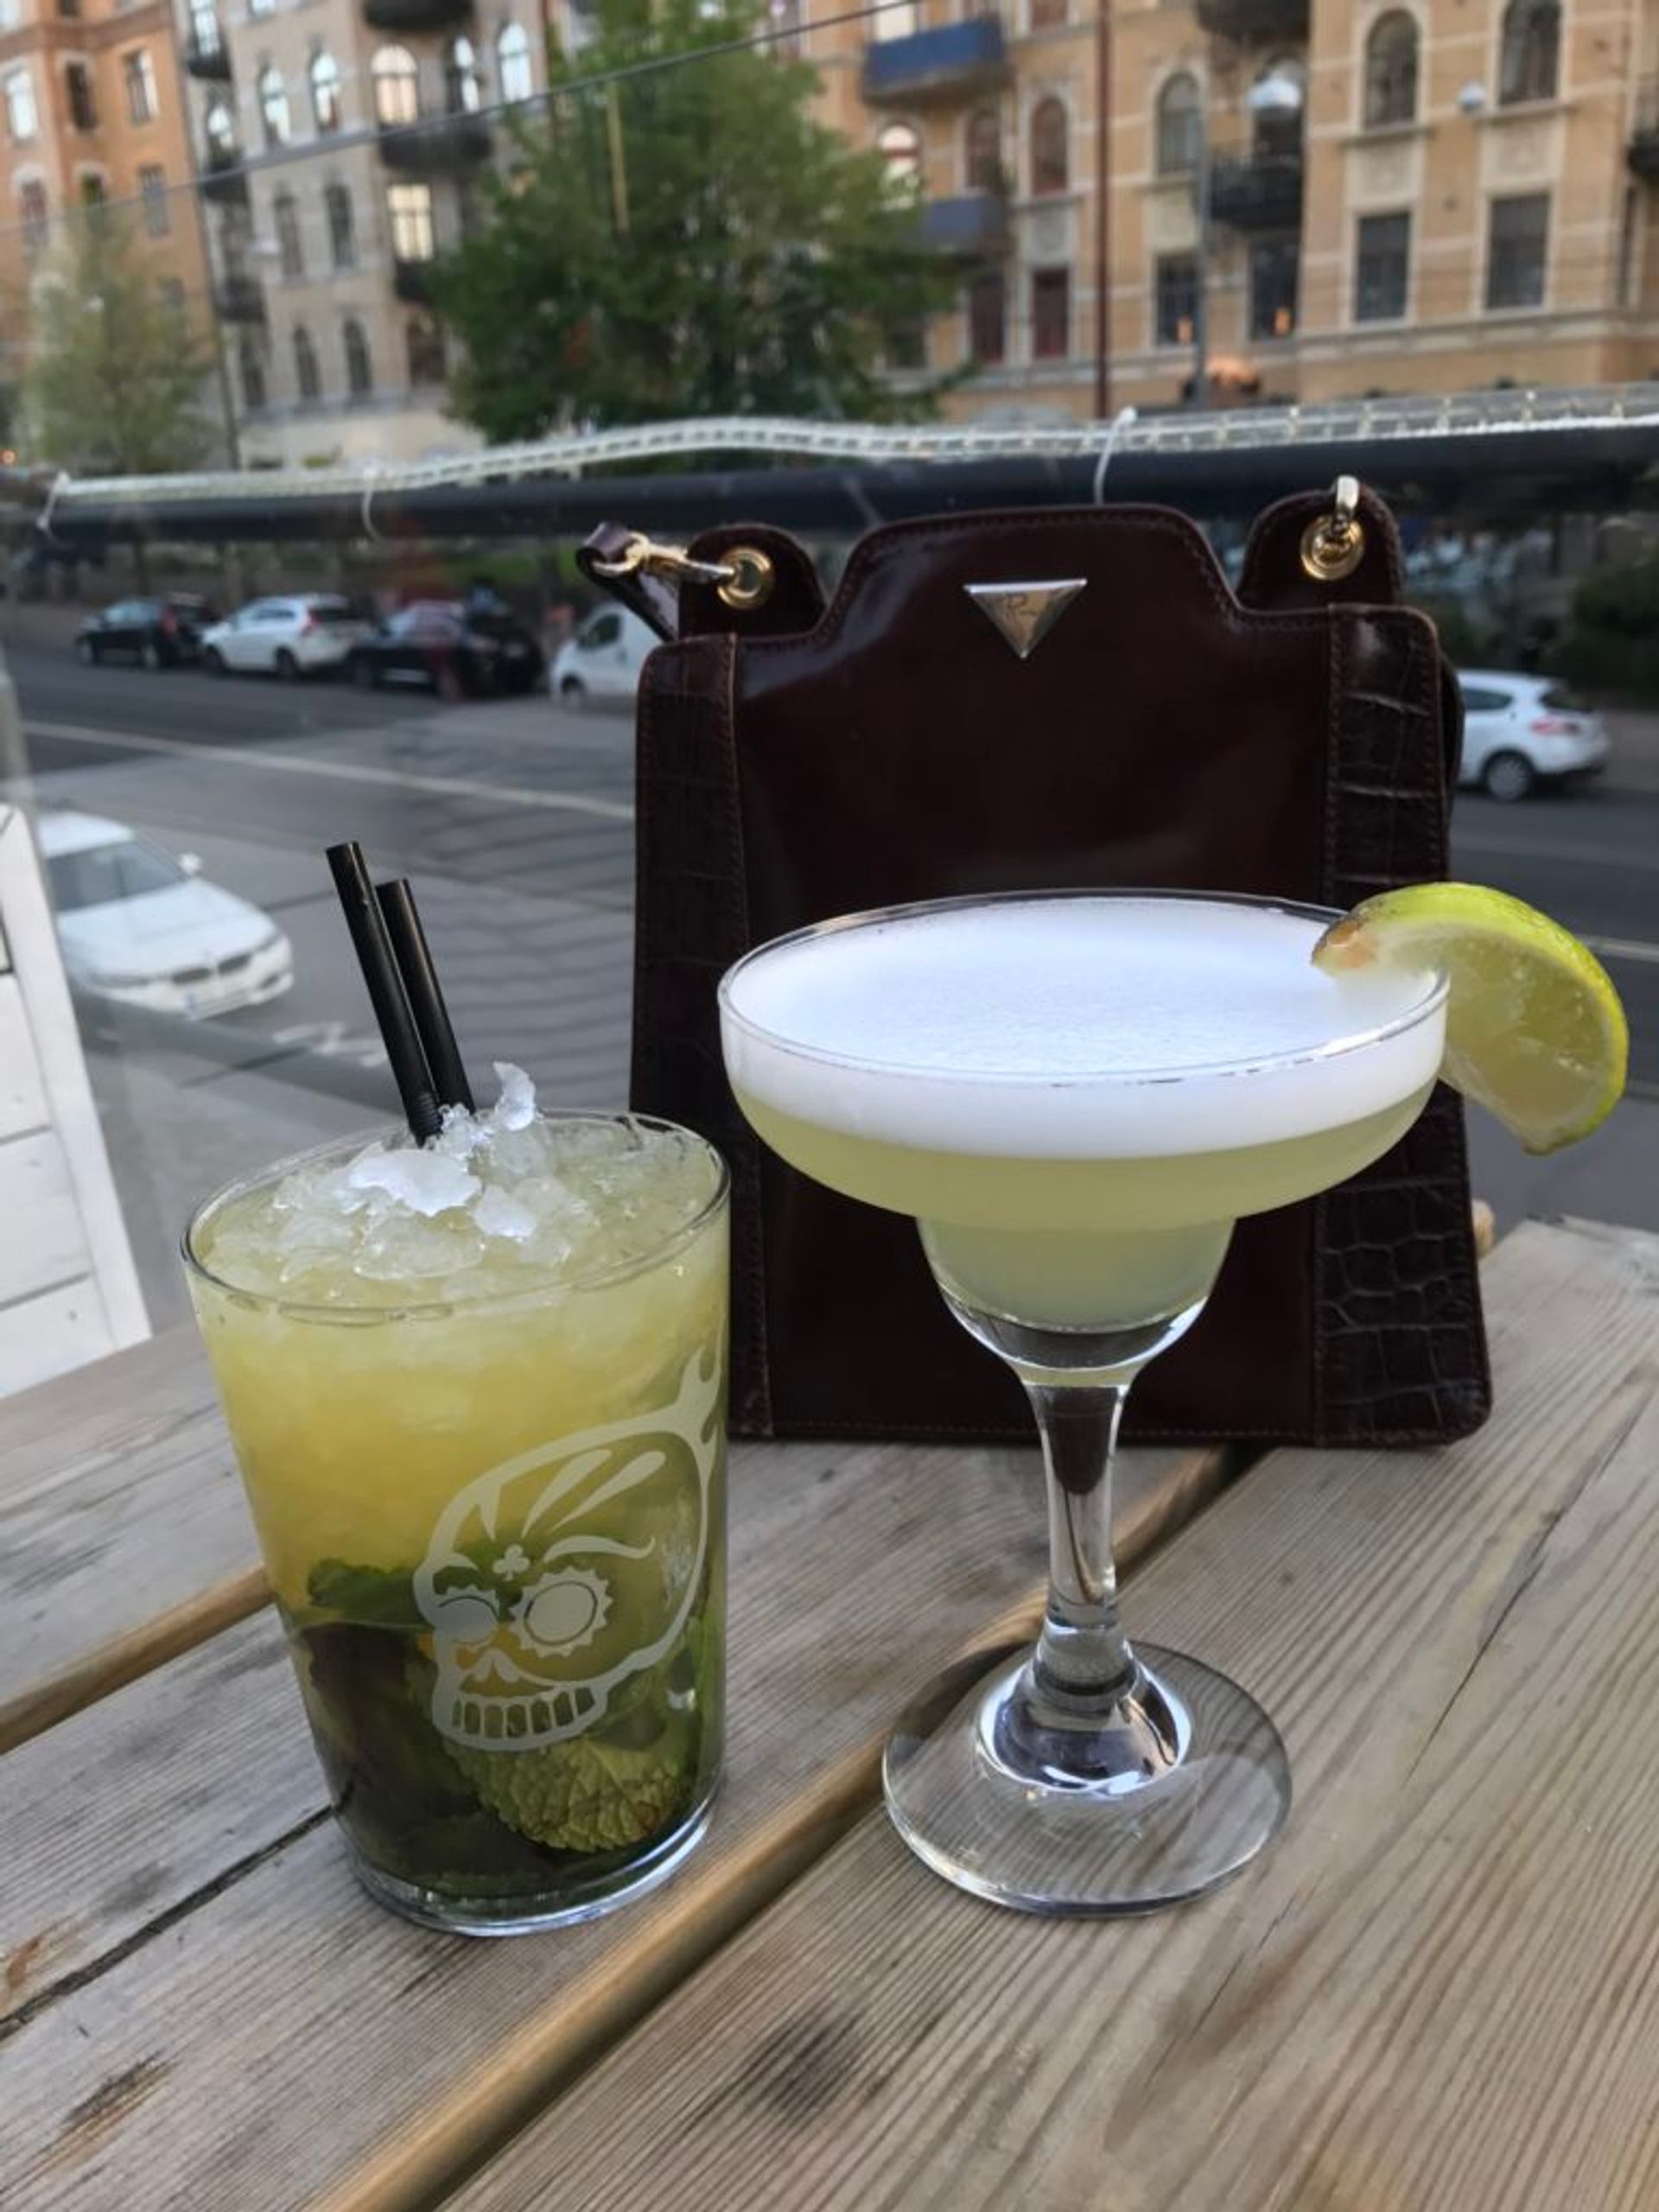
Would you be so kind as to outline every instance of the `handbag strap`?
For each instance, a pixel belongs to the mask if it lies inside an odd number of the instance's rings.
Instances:
[[[763,524],[725,524],[703,531],[687,548],[662,544],[615,523],[602,523],[577,551],[578,566],[588,579],[631,608],[665,640],[709,633],[735,632],[747,637],[793,634],[813,627],[823,610],[823,595],[811,557],[789,533]]]

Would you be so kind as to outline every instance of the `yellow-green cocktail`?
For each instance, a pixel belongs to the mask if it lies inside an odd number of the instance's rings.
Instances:
[[[699,1834],[719,1773],[723,1712],[726,1175],[717,1155],[690,1134],[635,1118],[537,1115],[523,1082],[509,1077],[500,1105],[486,1116],[453,1116],[436,1146],[360,1139],[287,1163],[204,1205],[186,1238],[192,1287],[315,1738],[359,1872],[377,1896],[418,1918],[480,1933],[539,1927],[597,1910],[672,1869]]]

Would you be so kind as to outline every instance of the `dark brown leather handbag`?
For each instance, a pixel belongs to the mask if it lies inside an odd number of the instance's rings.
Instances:
[[[748,1434],[993,1439],[1030,1435],[1019,1386],[947,1316],[910,1221],[857,1205],[798,1176],[749,1135],[722,1076],[715,992],[723,969],[757,943],[841,912],[964,893],[1053,887],[1205,888],[1349,906],[1374,891],[1446,873],[1449,795],[1461,729],[1456,693],[1429,620],[1403,606],[1397,535],[1386,507],[1345,480],[1339,492],[1286,500],[1258,519],[1235,591],[1196,525],[1175,512],[1123,507],[955,515],[880,528],[859,543],[828,607],[810,558],[785,532],[742,524],[709,531],[681,556],[608,524],[584,549],[584,566],[672,639],[649,657],[639,696],[633,1106],[694,1126],[723,1150],[735,1174],[733,1425]],[[1482,1421],[1491,1404],[1459,1101],[1441,1090],[1408,1138],[1357,1179],[1322,1198],[1241,1224],[1205,1318],[1136,1385],[1129,1421],[1138,1435],[1359,1443],[1451,1439]]]

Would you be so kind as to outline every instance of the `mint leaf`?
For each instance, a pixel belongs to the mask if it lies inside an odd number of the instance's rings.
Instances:
[[[313,1606],[363,1625],[422,1631],[427,1627],[415,1600],[411,1573],[355,1566],[333,1557],[320,1561],[311,1569],[308,1580],[308,1595]]]
[[[645,1747],[636,1749],[583,1736],[535,1751],[483,1751],[451,1745],[448,1754],[490,1810],[518,1833],[550,1847],[588,1852],[623,1849],[666,1827],[683,1799],[696,1768],[696,1730],[677,1718]]]

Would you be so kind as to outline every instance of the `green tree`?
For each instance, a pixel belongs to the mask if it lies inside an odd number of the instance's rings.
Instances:
[[[32,455],[83,474],[163,473],[195,465],[209,456],[219,441],[202,405],[213,356],[184,311],[167,302],[127,228],[111,214],[89,211],[35,289],[30,365],[25,379],[24,398]]]
[[[604,425],[665,417],[747,412],[878,417],[928,406],[931,395],[895,396],[881,373],[884,359],[912,357],[919,327],[952,298],[954,282],[921,243],[915,207],[895,201],[879,156],[853,148],[810,114],[816,73],[766,48],[733,48],[754,25],[748,10],[708,13],[704,0],[601,0],[597,34],[574,66],[554,58],[549,114],[516,128],[505,172],[487,188],[486,221],[438,270],[434,296],[466,349],[451,391],[456,410],[495,440],[535,435],[571,422]],[[609,86],[591,79],[683,54]]]

